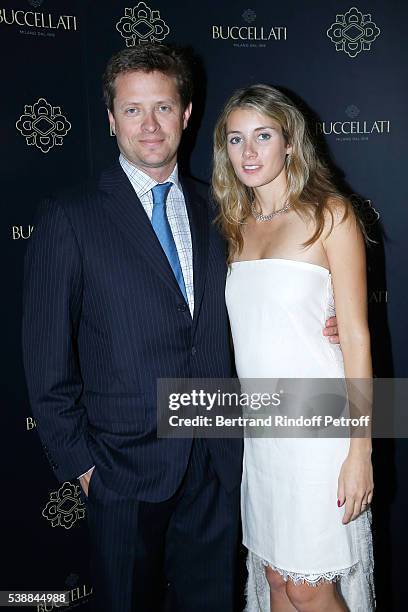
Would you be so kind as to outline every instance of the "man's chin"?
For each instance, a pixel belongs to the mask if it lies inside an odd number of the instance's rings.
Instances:
[[[175,164],[176,157],[151,156],[132,161],[134,164],[139,166],[143,168],[161,168],[167,166],[173,162]]]
[[[163,160],[159,162],[142,162],[141,167],[149,168],[153,169],[154,168],[161,168],[165,167],[170,164],[170,160]]]

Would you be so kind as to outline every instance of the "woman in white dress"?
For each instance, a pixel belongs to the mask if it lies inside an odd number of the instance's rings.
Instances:
[[[213,190],[220,208],[219,223],[229,245],[229,269],[226,292],[238,376],[242,379],[259,378],[327,378],[370,379],[372,375],[366,297],[365,249],[361,226],[348,200],[338,193],[327,169],[319,159],[308,134],[303,115],[284,94],[267,85],[255,85],[234,93],[227,102],[215,128]],[[247,612],[279,612],[369,612],[375,609],[370,506],[373,490],[370,438],[249,438],[245,440],[242,491],[243,542],[248,550]],[[336,311],[341,347],[331,344],[321,331],[325,320]]]

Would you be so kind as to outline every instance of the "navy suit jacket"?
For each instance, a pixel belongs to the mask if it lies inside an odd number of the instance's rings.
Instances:
[[[232,372],[228,322],[224,296],[226,272],[225,244],[212,223],[213,214],[205,188],[195,181],[181,177],[192,237],[195,306],[193,319],[144,209],[120,164],[116,164],[103,173],[97,183],[48,201],[43,205],[26,253],[24,283],[23,326],[23,355],[30,401],[43,447],[57,478],[61,481],[77,477],[95,464],[102,482],[119,493],[147,501],[161,501],[171,496],[179,485],[187,467],[192,440],[156,438],[156,382],[158,378],[230,377]],[[241,476],[242,445],[240,440],[207,440],[215,469],[223,485],[230,490],[239,484]]]

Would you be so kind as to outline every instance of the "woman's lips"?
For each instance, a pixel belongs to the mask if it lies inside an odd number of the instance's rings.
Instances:
[[[253,164],[247,164],[241,167],[246,174],[253,174],[260,170],[262,167],[261,165]]]

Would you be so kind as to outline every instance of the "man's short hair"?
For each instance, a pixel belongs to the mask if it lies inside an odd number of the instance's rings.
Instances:
[[[184,110],[191,101],[193,92],[193,85],[191,60],[187,50],[167,45],[147,44],[131,48],[125,48],[110,58],[106,67],[103,77],[103,95],[106,106],[112,113],[115,94],[115,80],[117,76],[131,72],[140,71],[147,73],[157,71],[175,78],[178,91]]]

